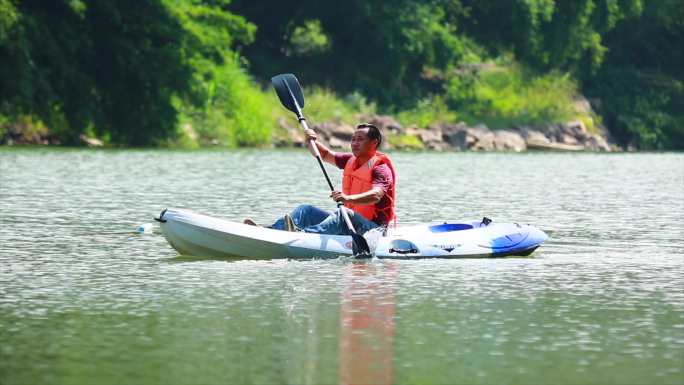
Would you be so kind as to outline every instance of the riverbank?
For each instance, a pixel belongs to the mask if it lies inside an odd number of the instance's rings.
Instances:
[[[597,132],[590,132],[581,120],[572,121],[565,123],[551,123],[543,125],[514,127],[505,129],[491,129],[484,124],[470,125],[463,122],[457,123],[434,123],[421,128],[415,125],[404,126],[393,117],[386,115],[360,115],[357,120],[374,124],[381,129],[386,139],[383,144],[383,149],[443,151],[512,151],[517,152],[529,150],[610,152],[622,150],[619,146],[611,142],[606,131],[601,129]],[[55,146],[61,145],[58,138],[44,128],[37,128],[25,122],[20,122],[9,127],[0,138],[0,145],[32,145]],[[354,125],[338,120],[310,125],[320,134],[320,141],[334,149],[342,149],[347,148],[354,131]],[[277,121],[278,128],[273,131],[271,145],[274,147],[301,147],[305,145],[302,130],[294,120],[281,117]],[[79,135],[80,145],[91,147],[106,147],[102,140],[84,135]],[[210,145],[216,146],[221,144],[217,141]],[[188,131],[193,128],[185,126]]]
[[[463,122],[457,123],[437,123],[422,127],[412,126],[404,127],[391,116],[373,115],[359,117],[359,121],[373,123],[381,129],[386,139],[382,147],[386,149],[451,151],[512,151],[517,152],[529,150],[574,151],[589,151],[604,152],[621,151],[620,147],[610,141],[607,133],[603,129],[596,133],[589,132],[583,122],[579,120],[563,123],[515,127],[504,129],[493,130],[482,124],[471,126]],[[355,127],[344,122],[326,122],[310,126],[320,134],[320,140],[333,149],[347,148]],[[293,122],[282,119],[278,121],[283,133],[274,139],[274,147],[304,146],[304,137],[300,128]]]

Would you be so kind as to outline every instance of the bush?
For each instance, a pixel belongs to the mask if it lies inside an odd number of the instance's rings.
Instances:
[[[202,63],[203,70],[195,75],[195,94],[206,102],[202,105],[197,105],[186,100],[178,100],[177,105],[180,115],[178,130],[179,138],[175,144],[187,147],[192,140],[196,141],[198,145],[217,144],[230,147],[245,146],[261,146],[269,144],[274,123],[271,115],[272,103],[264,93],[250,79],[240,66],[237,57],[228,58],[224,64],[215,66],[208,62]],[[189,133],[188,124],[193,128]]]
[[[308,92],[304,89],[306,110],[305,116],[312,122],[339,121],[352,123],[356,120],[356,116],[360,114],[375,114],[376,107],[374,103],[369,103],[364,96],[357,92],[348,95],[342,98],[330,90],[318,87],[312,87]]]
[[[421,100],[415,107],[407,110],[398,112],[397,118],[400,123],[405,126],[415,126],[423,128],[434,122],[454,122],[457,117],[455,113],[450,110],[442,96],[437,95],[430,98]]]
[[[413,150],[420,150],[424,149],[424,146],[420,139],[415,136],[411,135],[389,135],[388,140],[389,144],[398,149]]]
[[[459,117],[470,123],[482,122],[493,128],[498,128],[554,122],[563,122],[578,117],[572,104],[578,89],[575,83],[568,75],[553,72],[539,76],[527,73],[516,65],[487,67],[475,75],[453,77],[447,84],[446,94],[447,102],[456,112]]]

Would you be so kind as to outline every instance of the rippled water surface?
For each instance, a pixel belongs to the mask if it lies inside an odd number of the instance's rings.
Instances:
[[[331,209],[324,180],[313,160],[302,151],[207,151],[203,152],[0,149],[0,384],[170,384],[281,383],[312,384],[358,383],[437,384],[684,384],[684,154],[553,154],[393,153],[399,176],[399,219],[403,224],[443,219],[477,219],[485,215],[498,221],[534,223],[552,238],[529,258],[353,262],[349,260],[233,261],[179,257],[159,233],[137,234],[134,230],[166,207],[182,207],[236,221],[248,216],[264,224],[304,201]],[[328,168],[338,185],[340,172]]]

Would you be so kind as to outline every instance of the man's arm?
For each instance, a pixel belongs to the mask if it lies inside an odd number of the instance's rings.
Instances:
[[[340,202],[347,203],[347,202],[359,205],[367,205],[374,204],[380,201],[385,194],[384,188],[380,187],[373,187],[372,189],[363,193],[358,194],[346,195],[341,192],[337,191],[332,192],[331,196],[335,201]]]
[[[360,205],[367,205],[374,204],[380,201],[390,189],[393,183],[393,176],[388,166],[382,163],[381,165],[374,167],[372,173],[372,183],[373,187],[368,191],[358,194],[347,195],[335,190],[331,195],[334,201],[348,202]]]
[[[306,129],[305,134],[307,143],[307,147],[312,155],[315,156],[315,152],[312,146],[312,140],[314,145],[316,145],[319,151],[322,160],[326,162],[331,164],[336,165],[335,160],[335,152],[331,150],[321,143],[317,142],[317,134],[311,129]]]

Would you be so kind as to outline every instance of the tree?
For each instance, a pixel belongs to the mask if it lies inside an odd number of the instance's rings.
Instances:
[[[400,107],[410,105],[430,92],[439,91],[440,87],[428,74],[446,70],[452,64],[466,59],[474,47],[468,40],[458,35],[455,26],[448,22],[446,12],[439,1],[422,2],[405,0],[391,2],[354,0],[345,2],[331,2],[307,1],[295,3],[271,2],[267,3],[238,0],[230,7],[236,12],[244,15],[258,26],[256,42],[244,50],[252,71],[264,81],[274,74],[288,71],[306,73],[305,81],[330,87],[341,93],[359,91],[386,106]],[[302,46],[316,41],[323,42],[316,48]]]
[[[46,1],[28,0],[16,3],[0,0],[0,63],[0,114],[15,116],[25,114],[38,116],[66,143],[76,143],[80,134],[90,132],[109,139],[113,143],[132,145],[151,145],[174,135],[176,131],[177,113],[174,101],[177,97],[186,102],[204,104],[207,97],[198,82],[204,76],[198,73],[211,63],[221,66],[232,53],[230,48],[233,43],[250,39],[253,29],[245,20],[226,11],[227,1],[210,2],[149,0],[94,1],[66,0]]]

